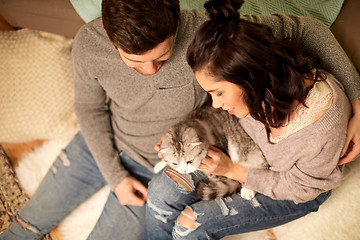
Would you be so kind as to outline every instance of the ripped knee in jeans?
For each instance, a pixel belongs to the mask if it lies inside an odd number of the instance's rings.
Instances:
[[[195,222],[196,218],[197,218],[195,214],[190,207],[186,207],[181,213],[179,217],[178,218],[178,224],[181,226],[191,229],[196,229],[197,227],[197,223]]]
[[[175,234],[176,234],[182,237],[186,237],[188,234],[197,229],[200,225],[201,224],[196,221],[197,219],[197,215],[190,207],[186,207],[181,213],[176,222],[174,230]]]
[[[193,181],[191,178],[191,176],[187,174],[182,174],[173,169],[169,169],[165,171],[166,174],[177,183],[178,183],[180,188],[185,191],[192,191],[195,189]]]

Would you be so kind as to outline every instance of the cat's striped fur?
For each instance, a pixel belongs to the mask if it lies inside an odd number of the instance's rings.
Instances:
[[[193,111],[182,121],[171,127],[164,136],[161,145],[161,153],[163,157],[163,167],[165,163],[176,170],[181,173],[188,173],[197,171],[200,164],[207,154],[207,150],[210,145],[215,146],[228,154],[234,163],[238,163],[246,167],[253,168],[268,168],[267,163],[258,147],[246,133],[241,126],[237,117],[231,115],[220,109],[215,109],[211,107],[205,107]],[[201,182],[197,184],[195,192],[198,197],[204,200],[227,197],[239,192],[241,188],[241,183],[237,181],[221,176],[209,175],[209,182]],[[241,192],[244,198],[251,199],[255,193],[251,191],[248,197],[249,192],[242,189]],[[159,168],[154,171],[159,171]]]

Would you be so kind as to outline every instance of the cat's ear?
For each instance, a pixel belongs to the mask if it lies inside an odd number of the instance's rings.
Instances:
[[[183,142],[188,143],[194,143],[199,142],[199,137],[197,132],[196,129],[192,127],[188,127],[183,133],[182,138]]]
[[[168,153],[172,151],[171,150],[170,148],[162,148],[164,149],[160,149],[160,153],[163,155]]]

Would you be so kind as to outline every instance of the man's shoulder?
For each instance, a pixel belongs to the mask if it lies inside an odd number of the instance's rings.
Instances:
[[[97,36],[100,37],[105,37],[106,35],[106,33],[102,23],[102,18],[100,17],[82,26],[77,33],[75,37],[75,41],[80,41],[84,39],[88,39],[89,36],[93,37],[92,38]]]
[[[91,55],[98,54],[98,52],[107,52],[110,48],[112,50],[110,41],[103,26],[101,18],[97,18],[81,27],[76,35],[74,39],[73,46],[73,55],[77,56],[84,57],[84,55]]]
[[[186,9],[181,9],[181,24],[191,28],[193,28],[197,29],[202,23],[208,19],[208,17],[202,12],[197,11],[199,10],[193,9],[192,10]]]
[[[196,10],[181,9],[181,21],[177,32],[177,36],[176,47],[175,51],[179,51],[179,49],[182,49],[184,54],[185,54],[187,48],[190,42],[193,38],[195,32],[200,26],[203,22],[207,20],[207,18],[205,14],[200,12]]]

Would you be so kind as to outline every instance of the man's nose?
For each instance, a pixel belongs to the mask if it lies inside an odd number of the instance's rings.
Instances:
[[[142,65],[144,66],[142,66],[145,72],[145,73],[150,75],[156,73],[157,71],[157,63],[154,61],[150,61],[152,62],[147,62]]]

